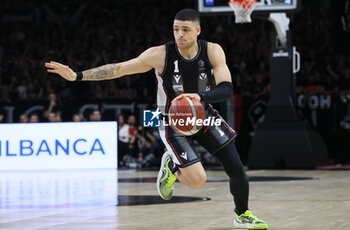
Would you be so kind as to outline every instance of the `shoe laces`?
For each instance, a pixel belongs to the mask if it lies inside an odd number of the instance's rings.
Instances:
[[[241,216],[249,220],[250,221],[259,222],[264,223],[264,221],[257,217],[252,214],[252,212],[250,212],[249,210],[247,211],[243,214]]]
[[[165,179],[165,183],[168,187],[172,187],[172,186],[176,179],[176,176],[172,174],[170,170],[169,171],[169,176]]]
[[[248,219],[257,218],[248,210],[244,213],[243,213],[237,217],[243,217]]]

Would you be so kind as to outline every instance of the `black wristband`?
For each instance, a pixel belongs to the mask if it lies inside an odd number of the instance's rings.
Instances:
[[[76,81],[82,81],[83,75],[83,73],[81,72],[76,72],[77,78],[76,76]]]

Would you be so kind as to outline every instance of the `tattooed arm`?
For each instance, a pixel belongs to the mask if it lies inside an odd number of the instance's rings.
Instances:
[[[165,57],[165,46],[159,46],[150,48],[145,51],[138,57],[127,61],[113,64],[108,64],[98,67],[87,70],[81,72],[83,81],[92,81],[107,80],[117,78],[128,75],[147,72],[153,68],[157,69],[158,72],[162,72],[164,67]],[[67,66],[57,62],[51,61],[49,63],[45,63],[48,72],[52,73],[56,73],[60,75],[67,80],[71,81],[75,81],[77,78],[77,72],[75,72]]]
[[[83,71],[82,74],[82,80],[90,80],[95,81],[102,80],[113,79],[115,75],[114,70],[118,64],[108,64],[95,68]]]

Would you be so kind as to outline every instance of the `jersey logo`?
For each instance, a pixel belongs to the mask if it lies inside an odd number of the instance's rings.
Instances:
[[[176,93],[179,93],[185,91],[183,89],[183,85],[173,85],[173,88]]]
[[[205,80],[207,78],[207,74],[205,73],[201,73],[199,76],[199,77],[201,80]]]
[[[187,160],[187,152],[182,152],[180,156],[186,160]]]
[[[172,76],[175,78],[176,83],[179,83],[179,81],[181,77],[181,75],[176,74]]]
[[[199,60],[198,65],[198,72],[201,72],[199,73],[204,72],[205,72],[205,62],[203,60]]]
[[[206,86],[205,91],[207,91],[211,90],[211,86]]]
[[[203,60],[199,60],[198,65],[200,67],[204,67],[205,66],[205,62]]]

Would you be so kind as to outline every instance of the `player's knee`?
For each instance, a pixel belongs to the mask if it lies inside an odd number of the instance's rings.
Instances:
[[[196,175],[191,178],[191,182],[190,187],[196,189],[198,189],[202,187],[206,182],[207,178],[206,173],[201,173]]]
[[[243,166],[238,165],[235,167],[231,167],[233,166],[228,167],[228,166],[223,168],[225,168],[225,170],[230,177],[243,178],[247,175],[246,174]],[[232,165],[234,165],[233,163]]]

